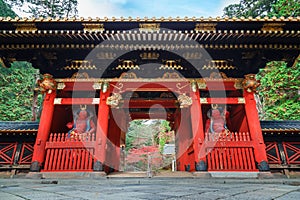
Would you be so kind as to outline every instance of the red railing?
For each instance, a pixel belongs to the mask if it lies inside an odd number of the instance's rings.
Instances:
[[[287,164],[290,165],[296,164],[300,164],[300,142],[282,142],[283,148],[284,148],[284,152],[286,157]]]
[[[206,134],[205,141],[207,155],[208,165],[208,171],[257,171],[257,168],[255,164],[254,153],[254,148],[253,143],[251,140],[250,134],[247,132],[243,133],[237,132],[226,132],[222,133],[210,133]]]
[[[12,165],[14,164],[14,160],[17,148],[17,142],[12,142],[14,143],[0,143],[0,164],[7,165]]]
[[[95,138],[95,134],[85,135],[77,135],[69,137],[68,133],[51,133],[49,139],[49,140],[46,144],[46,157],[43,171],[92,171],[94,159],[93,154],[94,156]]]
[[[265,142],[266,146],[266,151],[269,165],[270,164],[281,164],[282,162],[280,156],[279,150],[278,147],[277,142]]]

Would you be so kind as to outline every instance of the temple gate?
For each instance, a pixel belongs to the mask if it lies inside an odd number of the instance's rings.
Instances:
[[[7,67],[15,60],[28,60],[45,75],[38,85],[44,96],[43,109],[41,115],[31,163],[31,171],[118,171],[120,162],[120,149],[130,121],[137,119],[164,119],[170,122],[172,129],[175,133],[177,171],[269,171],[267,155],[256,108],[255,95],[258,84],[254,75],[270,60],[286,60],[290,66],[299,54],[299,18],[235,19],[222,18],[210,19],[195,18],[187,19],[123,19],[20,19],[0,18],[0,52],[1,62]],[[157,104],[162,109],[155,109]]]

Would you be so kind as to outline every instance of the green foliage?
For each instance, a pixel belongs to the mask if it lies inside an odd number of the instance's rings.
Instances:
[[[173,132],[170,132],[171,128],[168,121],[164,120],[162,120],[160,126],[159,143],[159,147],[160,153],[162,153],[165,145],[172,137]]]
[[[270,62],[265,69],[261,69],[257,77],[260,81],[261,85],[259,89],[259,93],[262,100],[264,113],[261,117],[266,120],[300,120],[300,94],[299,96],[300,88],[300,64],[299,62],[292,67],[287,67],[286,63],[282,62]]]
[[[290,17],[288,16],[296,17],[300,15],[300,4],[299,0],[241,0],[239,4],[233,4],[228,6],[224,8],[224,15],[230,17],[259,17],[257,16],[264,17],[266,16],[271,17],[275,16],[278,17]]]
[[[50,17],[54,18],[59,17],[73,17],[77,16],[78,12],[77,8],[78,4],[78,0],[26,0],[4,0],[6,3],[17,9],[18,9],[23,12],[28,13],[33,17]],[[29,6],[23,7],[23,6],[25,4]]]
[[[8,4],[7,4],[2,0],[0,0],[0,16],[3,17],[11,17],[13,18],[17,16],[15,13]]]
[[[0,86],[1,90],[0,95],[0,121],[27,121],[32,119],[32,110],[33,91],[35,79],[34,75],[38,71],[32,67],[29,63],[25,62],[14,62],[11,68],[5,68],[0,65]]]
[[[169,122],[165,120],[151,120],[151,122],[148,121],[150,120],[135,120],[130,122],[130,125],[126,134],[126,151],[127,151],[132,148],[138,148],[144,146],[158,145],[158,143],[162,149],[164,145],[168,140],[170,136],[165,133],[170,133],[171,127],[170,129]]]

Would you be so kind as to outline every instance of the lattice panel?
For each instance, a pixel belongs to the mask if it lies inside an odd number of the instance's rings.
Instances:
[[[285,156],[286,156],[287,164],[300,164],[300,142],[282,142],[284,150]]]
[[[279,150],[277,144],[277,142],[267,142],[265,143],[266,145],[266,151],[269,165],[270,164],[281,164],[282,162],[280,156]]]
[[[8,165],[12,165],[13,164],[16,151],[17,147],[17,143],[16,142],[14,143],[0,143],[0,164]]]
[[[32,158],[34,147],[34,143],[23,143],[18,164],[22,165],[23,164],[30,164],[32,160]]]

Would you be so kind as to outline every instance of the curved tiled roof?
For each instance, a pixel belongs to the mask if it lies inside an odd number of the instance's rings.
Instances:
[[[37,131],[39,126],[39,122],[25,121],[20,122],[16,121],[1,121],[0,124],[0,132],[35,132]]]
[[[300,121],[261,121],[260,123],[263,131],[300,131]]]

